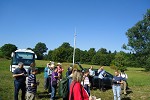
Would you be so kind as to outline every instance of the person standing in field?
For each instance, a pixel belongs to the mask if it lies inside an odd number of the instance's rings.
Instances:
[[[30,65],[30,66],[27,72],[27,74],[29,77],[32,72],[32,69],[36,68],[35,67],[35,63],[33,61]]]
[[[27,92],[27,96],[26,100],[34,100],[35,98],[36,93],[37,91],[37,87],[39,84],[40,83],[36,81],[36,74],[38,73],[38,69],[34,68],[36,69],[32,69],[32,71],[29,77],[28,78],[28,83]]]
[[[124,70],[121,70],[120,76],[123,78],[123,84],[121,84],[121,85],[123,89],[123,93],[126,95],[127,94],[126,89],[128,84],[127,81],[128,77],[126,73],[125,74]]]
[[[86,70],[84,73],[83,77],[83,81],[82,84],[85,90],[88,92],[88,93],[90,97],[90,88],[89,75],[89,70]]]
[[[76,70],[73,74],[72,80],[73,78],[73,80],[70,86],[69,96],[69,100],[89,100],[89,96],[87,92],[81,84],[82,79],[83,77],[81,76],[83,76],[81,72],[77,71]]]
[[[49,79],[48,75],[48,71],[50,64],[51,63],[47,63],[47,65],[44,70],[44,89],[47,90],[48,88],[49,80],[48,77]]]
[[[33,61],[30,65],[29,69],[27,71],[26,84],[26,88],[28,84],[28,78],[32,73],[32,69],[35,69],[35,63]]]
[[[54,67],[54,71],[52,72],[51,81],[51,90],[52,88],[51,96],[51,100],[55,100],[56,93],[57,85],[57,81],[59,78],[57,71],[58,71],[57,67]]]
[[[15,78],[14,81],[14,88],[15,86],[14,95],[14,100],[18,100],[18,95],[20,88],[22,91],[22,93],[21,100],[25,100],[26,86],[26,82],[25,84],[27,73],[26,71],[23,67],[23,63],[21,62],[18,63],[18,68],[15,69],[13,73],[13,77]]]
[[[62,78],[62,73],[64,70],[62,67],[61,63],[57,63],[58,74],[60,77],[61,80]]]
[[[121,84],[123,84],[123,80],[121,76],[120,76],[118,71],[115,71],[115,76],[113,78],[112,83],[112,87],[114,96],[114,100],[121,100],[121,94],[120,96],[121,92]]]
[[[105,76],[105,71],[103,67],[104,66],[101,66],[98,71],[98,75],[99,85],[99,89],[100,91],[104,91],[104,85],[103,82],[104,84],[103,80]]]
[[[48,82],[49,80],[48,84],[49,82],[48,87],[48,93],[51,94],[51,81],[52,73],[54,68],[54,64],[52,64],[49,66],[48,73]]]
[[[91,86],[91,89],[93,89],[93,85],[94,81],[95,71],[93,70],[93,66],[91,66],[89,70],[89,80],[91,84],[90,88]]]

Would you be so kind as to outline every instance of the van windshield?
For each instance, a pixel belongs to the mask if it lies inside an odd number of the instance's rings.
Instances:
[[[24,63],[24,65],[29,66],[33,61],[34,63],[34,54],[33,53],[25,52],[15,52],[15,53],[12,59],[12,64],[15,65],[16,65],[20,62]]]

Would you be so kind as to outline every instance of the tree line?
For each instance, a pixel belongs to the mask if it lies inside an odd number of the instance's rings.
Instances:
[[[96,52],[95,48],[91,48],[88,50],[81,50],[78,48],[76,48],[75,57],[75,62],[79,62],[81,63],[98,65],[109,66],[113,67],[120,70],[125,69],[128,67],[142,67],[146,69],[148,71],[150,71],[150,9],[148,9],[146,13],[145,15],[144,13],[143,19],[137,22],[134,26],[127,30],[126,35],[128,39],[128,43],[123,45],[122,47],[126,50],[129,50],[130,52],[131,53],[122,52],[124,51],[116,52],[111,52],[104,48],[101,48],[97,51]],[[59,62],[69,62],[71,63],[73,59],[73,48],[69,43],[65,42],[60,46],[57,48],[53,50],[49,50],[47,54],[44,53],[47,52],[48,48],[47,48],[45,43],[42,43],[40,42],[36,44],[35,48],[26,48],[32,50],[36,53],[39,60],[43,59],[47,60],[51,60]],[[16,50],[17,48],[15,45],[11,44],[6,44],[1,47],[0,48],[0,57],[3,57],[10,58],[10,56],[11,52]]]
[[[128,67],[140,67],[135,65],[137,64],[133,64],[137,62],[133,62],[135,61],[130,59],[136,58],[135,57],[135,55],[130,53],[126,53],[122,51],[119,52],[115,51],[113,52],[109,51],[105,48],[101,48],[97,51],[96,52],[95,48],[91,48],[88,50],[81,50],[78,48],[76,48],[75,57],[75,62],[81,62],[79,63],[89,64],[105,66],[110,66],[117,69],[124,70]],[[26,48],[32,50],[36,53],[38,61],[39,60],[49,60],[59,62],[65,62],[72,63],[73,59],[73,51],[74,49],[69,43],[65,42],[60,46],[57,48],[53,50],[49,50],[47,54],[44,53],[47,52],[48,48],[47,48],[45,43],[42,43],[40,42],[35,45],[35,48]],[[0,57],[10,58],[11,53],[16,50],[17,50],[17,47],[13,44],[4,44],[0,49]]]

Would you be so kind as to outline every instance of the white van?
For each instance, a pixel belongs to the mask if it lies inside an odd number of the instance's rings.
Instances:
[[[14,72],[14,70],[18,67],[18,63],[21,62],[24,64],[24,67],[26,71],[27,71],[30,66],[31,63],[34,62],[36,61],[34,60],[38,57],[37,56],[32,50],[24,49],[19,49],[14,52],[12,52],[11,57],[12,59],[11,60],[10,71],[13,72]]]

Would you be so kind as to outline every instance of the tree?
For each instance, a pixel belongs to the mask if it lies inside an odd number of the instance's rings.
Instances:
[[[96,53],[96,52],[95,48],[90,48],[88,51],[88,52],[89,57],[88,57],[90,64],[92,60],[92,59]]]
[[[40,43],[37,43],[34,49],[34,51],[37,55],[37,59],[41,60],[42,58],[43,60],[43,55],[46,51],[47,53],[48,48],[47,48],[45,43],[44,43],[38,42]]]
[[[112,62],[112,65],[115,65],[116,66],[118,70],[126,70],[127,68],[128,63],[129,61],[128,57],[126,53],[122,51],[118,52],[115,56],[115,58]]]
[[[17,47],[15,45],[11,44],[5,44],[1,47],[1,51],[4,57],[9,58],[11,57],[11,53],[15,51],[16,49],[17,51]]]
[[[128,38],[128,42],[127,46],[125,43],[123,46],[124,49],[130,50],[135,53],[136,53],[136,55],[140,58],[139,60],[140,62],[138,63],[142,66],[145,66],[146,64],[146,62],[149,56],[147,55],[150,55],[150,9],[146,11],[148,12],[144,15],[143,20],[140,21],[135,24],[135,26],[134,26],[127,31],[126,34]]]
[[[100,49],[96,52],[103,54],[107,54],[107,52],[108,54],[107,49],[103,48]]]
[[[71,59],[73,53],[73,49],[70,45],[70,44],[66,42],[65,41],[62,45],[53,51],[49,52],[50,54],[51,52],[51,56],[49,53],[49,57],[51,57],[53,61],[63,62],[67,62],[72,61],[72,57]]]

